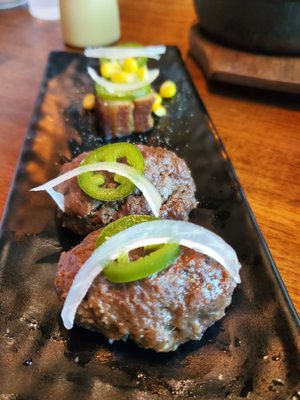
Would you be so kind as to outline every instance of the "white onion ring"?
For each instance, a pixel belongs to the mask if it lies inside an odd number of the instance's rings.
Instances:
[[[140,173],[134,168],[126,164],[115,162],[98,162],[75,168],[40,186],[31,189],[31,191],[39,191],[46,190],[56,203],[61,210],[64,211],[64,206],[62,200],[62,194],[55,191],[53,188],[63,182],[86,172],[97,171],[106,171],[123,176],[130,180],[136,186],[140,189],[147,201],[154,215],[158,218],[160,209],[162,203],[162,199],[159,193],[155,187],[144,175]]]
[[[133,48],[125,47],[109,47],[89,48],[85,49],[84,53],[86,57],[97,58],[120,59],[124,59],[132,57],[136,58],[137,57],[145,57],[154,59],[158,60],[161,54],[163,54],[167,51],[165,46],[145,46],[143,47],[131,47]]]
[[[73,327],[75,316],[77,309],[87,292],[96,277],[111,260],[117,259],[119,255],[140,247],[154,244],[169,243],[178,243],[211,257],[221,264],[227,271],[232,278],[238,283],[240,282],[239,272],[240,266],[237,256],[233,248],[229,245],[219,236],[203,227],[185,221],[163,220],[156,220],[135,225],[113,236],[96,249],[93,253],[85,262],[75,277],[65,301],[61,314],[64,326],[69,330]]]
[[[129,83],[115,83],[108,80],[98,75],[96,71],[92,68],[88,66],[87,69],[89,76],[97,83],[110,93],[124,92],[136,90],[141,88],[152,83],[159,75],[159,69],[152,69],[148,71],[148,76],[146,80]]]

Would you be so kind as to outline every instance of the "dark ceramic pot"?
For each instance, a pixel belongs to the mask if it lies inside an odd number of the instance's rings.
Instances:
[[[195,9],[200,21],[201,28],[219,41],[230,46],[253,51],[267,53],[300,55],[300,0],[194,0]]]

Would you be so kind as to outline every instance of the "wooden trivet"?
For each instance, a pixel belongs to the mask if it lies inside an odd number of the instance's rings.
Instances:
[[[300,93],[300,57],[288,56],[276,56],[257,54],[226,47],[212,40],[200,31],[198,24],[191,27],[190,34],[190,52],[203,69],[207,77],[211,79],[236,84],[279,91],[295,93]]]

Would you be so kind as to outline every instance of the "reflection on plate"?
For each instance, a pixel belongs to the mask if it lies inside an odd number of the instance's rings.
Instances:
[[[178,95],[168,103],[168,116],[156,121],[155,128],[147,134],[129,136],[128,140],[169,148],[185,159],[191,170],[197,186],[198,208],[191,213],[191,221],[205,226],[223,237],[237,252],[242,265],[242,283],[234,293],[233,301],[224,318],[207,331],[202,341],[184,344],[176,352],[165,354],[139,349],[132,341],[109,344],[103,336],[76,327],[70,332],[63,330],[59,316],[60,306],[55,293],[53,282],[57,262],[62,249],[67,250],[77,242],[78,238],[56,226],[54,205],[45,193],[29,193],[29,189],[55,176],[65,159],[70,159],[82,151],[91,149],[103,142],[96,129],[97,123],[95,116],[81,111],[82,96],[93,87],[86,73],[86,63],[94,63],[77,54],[52,52],[38,98],[2,226],[0,288],[1,303],[0,320],[0,394],[12,399],[84,398],[89,399],[203,399],[247,398],[256,399],[287,399],[298,394],[300,378],[297,362],[299,341],[297,317],[283,286],[226,155],[176,48],[170,47],[159,63],[161,74],[156,87],[165,79],[174,79],[178,88]]]

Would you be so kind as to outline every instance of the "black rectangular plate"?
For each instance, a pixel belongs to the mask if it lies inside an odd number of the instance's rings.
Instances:
[[[0,263],[0,399],[195,399],[295,399],[300,398],[299,349],[299,320],[287,294],[225,152],[183,63],[177,48],[170,46],[159,62],[161,73],[156,88],[165,79],[172,79],[177,83],[178,95],[167,103],[168,116],[156,121],[154,129],[146,134],[128,136],[128,140],[169,148],[185,159],[196,182],[199,207],[191,213],[191,220],[212,230],[224,238],[235,249],[242,264],[241,285],[235,290],[232,303],[223,319],[210,328],[200,342],[190,342],[182,346],[175,352],[160,354],[153,351],[140,349],[132,341],[109,344],[104,337],[77,327],[69,332],[63,329],[59,315],[61,306],[56,296],[53,283],[57,263],[61,250],[70,248],[79,239],[58,226],[55,217],[55,206],[45,193],[31,193],[29,189],[56,176],[62,163],[85,150],[91,149],[104,142],[97,131],[97,120],[94,114],[83,112],[81,102],[83,95],[94,88],[86,73],[86,65],[96,63],[77,54],[52,51],[33,114],[2,225]]]

